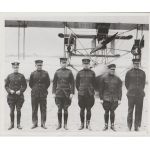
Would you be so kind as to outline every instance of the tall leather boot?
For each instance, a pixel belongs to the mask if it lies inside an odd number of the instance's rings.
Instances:
[[[90,120],[87,120],[86,123],[86,127],[88,130],[92,130],[90,124]]]
[[[109,118],[109,112],[107,111],[105,111],[104,117],[105,123],[105,127],[104,125],[103,131],[104,131],[108,130],[108,126]]]
[[[86,128],[90,130],[91,130],[90,124],[91,114],[91,109],[87,109],[86,118]]]
[[[85,117],[84,110],[80,110],[80,116],[81,124],[78,130],[83,130],[84,128],[84,123]]]
[[[11,122],[10,127],[7,129],[10,130],[14,128],[14,122]]]
[[[115,127],[114,126],[115,116],[115,112],[113,110],[110,114],[111,125],[111,129],[114,131],[116,131]]]
[[[78,130],[83,130],[84,128],[84,122],[81,122],[81,125]]]
[[[135,124],[134,126],[134,130],[137,131],[139,131],[139,127],[138,124]]]
[[[58,127],[55,129],[58,130],[62,127],[62,113],[58,113]]]
[[[128,119],[130,118],[128,116],[127,121],[128,131],[131,131],[132,127],[132,120]]]
[[[114,123],[111,124],[111,128],[113,131],[117,131],[116,130],[114,126]]]
[[[17,128],[21,130],[22,128],[20,125],[21,112],[19,111],[17,111]]]
[[[10,127],[7,129],[10,130],[14,128],[14,112],[11,112],[10,114],[11,124],[10,122]]]
[[[64,112],[64,129],[67,130],[68,130],[67,125],[68,116],[68,112]]]
[[[106,122],[105,125],[103,129],[103,131],[109,130],[108,129],[108,124]]]
[[[46,125],[45,127],[45,122],[43,122],[42,121],[41,126],[43,129],[47,129]]]

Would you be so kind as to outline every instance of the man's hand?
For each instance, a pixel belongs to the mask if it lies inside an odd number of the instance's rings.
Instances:
[[[118,100],[118,105],[122,104],[121,103],[121,100]]]
[[[73,94],[70,94],[70,98],[72,101],[73,95]]]
[[[14,90],[10,90],[10,93],[13,94],[16,92]]]
[[[100,103],[103,104],[103,100],[100,100]]]
[[[22,93],[20,91],[16,91],[16,94],[19,95]]]

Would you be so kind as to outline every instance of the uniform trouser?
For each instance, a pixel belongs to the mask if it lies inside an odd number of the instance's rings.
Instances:
[[[141,96],[127,96],[128,98],[128,113],[127,120],[128,128],[131,129],[132,127],[133,117],[133,113],[135,107],[135,116],[134,125],[135,129],[136,129],[141,126],[142,115],[143,105],[143,98],[145,97]]]
[[[20,98],[10,99],[8,98],[7,102],[8,100],[8,104],[10,108],[10,116],[11,124],[14,124],[14,117],[15,119],[14,114],[15,109],[16,107],[17,115],[17,124],[19,125],[20,124],[21,114],[21,109],[23,105],[24,101],[24,99]]]
[[[86,115],[86,121],[90,121],[91,117],[91,109],[93,106],[95,102],[95,100],[94,95],[91,96],[87,94],[88,95],[81,96],[83,95],[78,95],[78,104],[80,108],[80,117],[81,123],[84,123],[85,117],[85,108],[87,112]]]
[[[66,97],[56,97],[55,100],[55,102],[58,108],[58,114],[57,112],[58,116],[58,120],[59,124],[62,124],[62,110],[64,110],[64,124],[67,124],[68,116],[68,108],[71,104],[71,102],[70,98]]]
[[[104,99],[103,103],[103,107],[105,111],[104,117],[105,123],[106,124],[108,124],[109,120],[109,111],[110,113],[110,118],[111,124],[114,124],[115,118],[115,111],[118,106],[118,101],[105,101]]]
[[[38,108],[40,105],[41,119],[41,125],[45,124],[46,120],[46,116],[47,106],[47,102],[46,98],[32,98],[32,121],[34,125],[37,125],[38,123]]]

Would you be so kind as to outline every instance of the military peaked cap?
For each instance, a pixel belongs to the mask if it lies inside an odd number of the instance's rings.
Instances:
[[[12,64],[11,62],[12,66],[19,66],[20,63],[18,62],[12,62]]]
[[[88,58],[83,58],[82,61],[83,64],[89,64],[90,63],[90,59]]]
[[[35,64],[39,63],[43,63],[43,60],[35,60]]]
[[[61,57],[60,60],[60,62],[67,62],[67,58],[63,57]]]
[[[116,67],[116,65],[114,64],[110,64],[106,67],[108,67],[108,69],[115,69]]]

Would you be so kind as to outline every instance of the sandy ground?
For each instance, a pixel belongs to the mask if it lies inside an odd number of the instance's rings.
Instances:
[[[39,116],[39,127],[33,130],[30,129],[32,125],[31,114],[31,104],[30,91],[29,86],[25,93],[25,102],[22,109],[22,119],[21,124],[23,128],[22,130],[18,130],[15,124],[15,128],[13,130],[9,131],[7,129],[9,126],[10,121],[9,116],[9,108],[6,101],[5,100],[4,106],[5,104],[4,114],[3,112],[4,121],[2,135],[10,136],[12,135],[29,136],[27,135],[42,136],[136,136],[143,135],[141,136],[147,135],[148,121],[148,110],[147,106],[148,102],[147,97],[145,97],[143,109],[143,113],[142,126],[139,133],[132,131],[131,132],[127,131],[127,126],[126,122],[127,114],[127,104],[126,91],[124,85],[123,88],[123,94],[122,101],[121,105],[117,108],[116,113],[116,119],[115,124],[117,131],[118,132],[114,132],[109,129],[108,131],[104,132],[102,130],[104,126],[104,121],[103,117],[104,111],[102,106],[99,101],[99,97],[95,97],[95,104],[92,109],[92,113],[91,122],[92,131],[85,129],[81,131],[78,130],[78,129],[80,125],[79,108],[77,102],[78,102],[77,97],[77,91],[73,98],[71,106],[69,107],[69,111],[68,126],[69,130],[67,131],[63,129],[59,130],[56,131],[57,123],[57,108],[55,104],[53,97],[52,99],[51,89],[51,85],[49,89],[49,94],[47,100],[47,120],[46,125],[49,129],[45,130],[40,127],[40,113]]]

